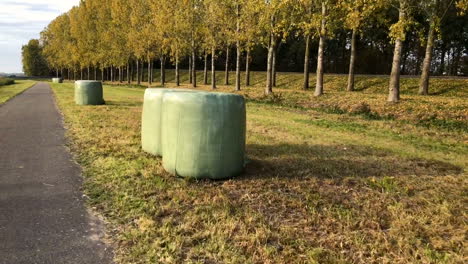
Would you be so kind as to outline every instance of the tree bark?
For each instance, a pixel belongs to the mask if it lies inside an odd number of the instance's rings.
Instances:
[[[246,86],[250,86],[250,49],[247,49],[246,57],[246,61],[245,78],[245,84]]]
[[[310,71],[309,67],[310,53],[310,35],[307,35],[305,41],[306,39],[304,62],[304,70],[303,89],[305,90],[309,89],[309,83]]]
[[[165,56],[162,56],[161,59],[161,85],[164,86],[166,82],[165,64]]]
[[[147,77],[148,85],[150,86],[152,84],[151,81],[151,59],[148,58],[147,73]]]
[[[104,70],[105,69],[101,68],[101,81],[104,82]]]
[[[211,87],[212,89],[216,89],[216,72],[215,65],[216,53],[215,55],[216,50],[214,46],[212,47],[211,56]]]
[[[142,60],[141,63],[140,77],[140,81],[143,82],[144,82],[144,69],[145,65],[144,64],[144,60]]]
[[[355,70],[356,50],[356,29],[353,29],[352,33],[351,44],[351,51],[350,58],[349,71],[347,87],[347,91],[354,91],[355,81]]]
[[[208,55],[206,51],[205,50],[204,57],[204,71],[203,80],[203,84],[206,85],[208,84],[208,74],[207,70],[208,71],[207,67],[209,66],[207,66],[208,62],[207,59]]]
[[[225,83],[223,84],[228,85],[229,85],[229,47],[227,47],[226,51],[226,55],[225,72]]]
[[[273,54],[272,71],[272,83],[273,87],[276,87],[277,85],[276,81],[277,79],[277,69],[276,71],[277,66],[276,62],[277,54],[277,50],[278,48],[276,44],[275,47]]]
[[[90,74],[90,68],[88,65],[87,70],[87,80],[90,80],[91,79]]]
[[[179,62],[178,51],[176,55],[175,70],[175,78],[176,86],[180,86],[180,77]]]
[[[241,4],[237,3],[236,8],[237,21],[236,22],[236,32],[237,36],[236,45],[236,71],[235,86],[235,90],[240,92],[241,88],[241,46],[239,36],[238,36],[240,32],[240,5]]]
[[[141,83],[140,75],[140,71],[139,60],[136,60],[136,69],[137,85],[140,85]]]
[[[324,56],[325,38],[326,22],[325,17],[327,12],[325,2],[322,2],[322,15],[323,17],[321,23],[321,28],[319,44],[317,62],[317,75],[316,86],[314,94],[314,96],[319,96],[323,95],[323,81],[324,73],[323,64]]]
[[[441,59],[439,71],[439,75],[444,75],[445,68],[445,64],[446,48],[445,50],[444,43],[441,49]]]
[[[403,41],[401,38],[397,38],[395,42],[394,54],[393,57],[392,69],[390,77],[389,89],[389,93],[387,101],[395,103],[400,101],[400,77],[401,57],[403,45]],[[399,20],[402,21],[406,18],[406,11],[404,6],[400,6],[399,15]]]
[[[83,70],[81,67],[80,72],[80,79],[83,80]]]
[[[127,73],[127,83],[129,84],[131,83],[130,74],[130,64],[131,63],[127,62],[127,69],[126,67]]]
[[[188,68],[189,74],[189,82],[191,85],[193,81],[192,78],[192,58],[193,57],[189,56],[189,70]]]
[[[152,60],[150,63],[150,69],[151,67],[149,79],[152,84],[154,81],[154,63]]]
[[[196,72],[196,54],[194,48],[192,51],[192,88],[196,88],[197,87]]]
[[[429,29],[425,56],[421,72],[421,78],[419,88],[419,94],[422,95],[428,95],[429,91],[429,82],[431,66],[433,51],[434,38],[435,26],[435,17],[433,17]]]
[[[265,92],[266,96],[273,93],[272,87],[273,89],[273,63],[274,53],[276,42],[274,38],[273,34],[271,34],[270,39],[270,43],[268,49],[267,71],[267,79]]]

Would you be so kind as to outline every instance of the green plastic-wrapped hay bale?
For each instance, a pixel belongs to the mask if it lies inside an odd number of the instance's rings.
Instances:
[[[101,81],[85,81],[81,80],[75,82],[75,103],[79,105],[101,105],[105,103],[103,97],[103,89]]]
[[[52,78],[52,82],[55,83],[63,83],[63,79],[61,78]]]
[[[165,170],[172,174],[183,177],[196,178],[224,179],[236,176],[242,172],[244,168],[246,129],[246,112],[244,98],[240,95],[220,93],[182,93],[169,93],[164,96],[163,101],[164,106],[163,111],[162,141],[163,153],[163,166]]]
[[[162,114],[163,105],[162,104],[164,95],[167,93],[176,92],[196,92],[196,91],[185,89],[175,89],[153,88],[149,88],[145,90],[143,109],[142,112],[142,116],[141,139],[143,152],[144,151],[154,155],[161,156],[162,152],[161,140]]]

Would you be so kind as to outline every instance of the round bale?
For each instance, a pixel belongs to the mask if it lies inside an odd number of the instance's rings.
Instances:
[[[101,105],[105,103],[103,97],[103,89],[101,81],[88,81],[80,80],[75,82],[75,100],[76,104],[81,105]]]
[[[164,95],[167,93],[178,92],[197,92],[197,91],[186,89],[179,89],[157,88],[149,88],[145,90],[145,91],[142,115],[141,139],[143,152],[144,151],[154,155],[162,156],[161,136],[162,118],[162,112],[163,106],[162,104]]]
[[[52,82],[55,83],[63,83],[63,79],[61,78],[52,78]]]
[[[163,119],[162,134],[163,166],[165,170],[174,175],[191,178],[225,179],[236,176],[242,172],[244,167],[246,132],[246,112],[244,98],[240,95],[221,93],[193,93],[182,92],[165,94],[163,101]]]

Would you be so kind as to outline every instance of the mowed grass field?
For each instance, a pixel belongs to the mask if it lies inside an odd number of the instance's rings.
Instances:
[[[466,241],[468,226],[467,168],[468,164],[467,109],[467,80],[432,80],[432,96],[423,97],[415,95],[418,80],[404,79],[402,102],[395,105],[385,103],[386,93],[386,78],[358,78],[358,92],[344,93],[346,79],[342,76],[326,76],[326,96],[313,98],[312,91],[300,92],[294,84],[299,75],[280,74],[275,96],[263,97],[263,82],[239,92],[247,97],[247,155],[251,160],[242,176],[224,181],[198,181],[173,177],[164,172],[159,158],[143,153],[140,146],[140,124],[144,87],[105,86],[105,106],[76,106],[73,102],[73,84],[52,84],[59,106],[65,117],[71,148],[84,170],[84,190],[89,198],[89,204],[108,221],[109,236],[115,247],[116,260],[120,263],[465,263],[468,256]],[[233,88],[220,86],[219,91],[232,92]]]
[[[36,83],[35,81],[23,80],[17,80],[16,79],[15,84],[7,85],[0,85],[0,105],[11,99],[13,97],[27,89],[31,87]]]

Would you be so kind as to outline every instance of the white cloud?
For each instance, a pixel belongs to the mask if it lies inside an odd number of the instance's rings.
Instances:
[[[25,44],[32,38],[39,38],[39,34],[48,24],[52,20],[59,15],[70,10],[73,6],[78,4],[80,0],[20,0],[16,1],[12,0],[0,0],[0,72],[22,72],[21,57],[21,46]]]

